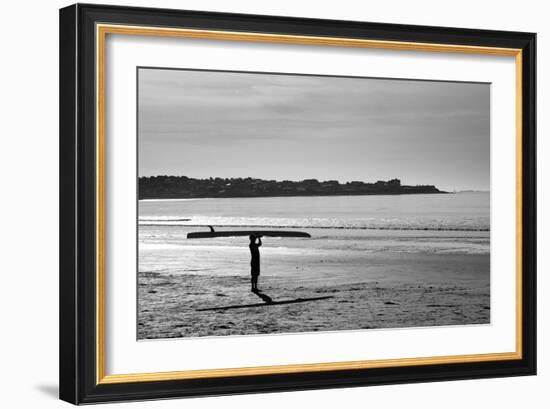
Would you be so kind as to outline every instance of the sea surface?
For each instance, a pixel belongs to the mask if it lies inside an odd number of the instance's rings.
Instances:
[[[309,232],[312,237],[308,239],[264,237],[262,249],[262,274],[281,275],[286,276],[298,270],[313,280],[354,280],[374,272],[371,264],[366,263],[365,257],[390,255],[394,258],[414,259],[414,254],[469,255],[489,255],[490,241],[490,195],[485,192],[383,196],[340,196],[194,199],[164,200],[143,200],[139,202],[139,270],[145,272],[223,275],[247,275],[249,271],[248,237],[234,237],[203,239],[186,239],[187,233],[194,231],[209,231],[209,224],[217,230],[254,229],[283,229]],[[454,268],[450,265],[446,272],[439,273],[443,280],[449,274],[458,274],[460,267]],[[423,279],[421,272],[404,274],[407,279]],[[403,274],[383,272],[386,278],[404,279]],[[425,275],[438,276],[426,270]]]

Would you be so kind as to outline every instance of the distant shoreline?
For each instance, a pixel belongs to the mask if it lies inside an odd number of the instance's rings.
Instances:
[[[456,192],[438,191],[440,192],[420,193],[415,192],[413,193],[384,193],[362,194],[334,194],[300,195],[282,195],[260,196],[216,196],[194,197],[184,197],[186,198],[175,197],[139,198],[138,201],[160,201],[164,200],[187,201],[205,199],[232,199],[236,198],[243,199],[250,198],[248,199],[265,198],[290,197],[338,197],[361,196],[398,196],[405,195],[410,196],[428,194],[432,195],[435,194],[444,194],[477,193],[488,193],[486,192]]]
[[[433,185],[420,185],[414,186],[402,185],[399,179],[369,183],[357,181],[342,183],[334,180],[324,181],[319,181],[315,179],[308,179],[300,181],[281,181],[245,178],[220,178],[196,179],[183,176],[152,176],[154,177],[139,177],[138,200],[178,199],[221,198],[293,197],[352,196],[390,195],[433,194],[446,194],[450,193],[438,189]]]

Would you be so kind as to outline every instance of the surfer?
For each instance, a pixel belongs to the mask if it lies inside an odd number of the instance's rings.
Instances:
[[[251,291],[253,292],[257,292],[259,291],[257,286],[258,282],[258,278],[260,274],[260,258],[259,247],[262,245],[261,236],[249,235],[250,242],[249,246],[251,254],[251,286],[252,284]],[[258,240],[256,243],[256,239]]]

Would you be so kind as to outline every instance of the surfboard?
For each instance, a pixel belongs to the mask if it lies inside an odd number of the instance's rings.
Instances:
[[[309,233],[296,231],[285,231],[263,230],[237,230],[235,231],[220,231],[198,232],[192,232],[187,234],[188,239],[208,238],[223,237],[250,236],[250,235],[270,237],[283,237],[306,238],[310,238],[311,236]]]

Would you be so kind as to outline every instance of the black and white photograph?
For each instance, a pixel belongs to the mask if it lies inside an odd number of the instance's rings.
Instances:
[[[22,74],[12,101],[25,109],[5,141],[24,144],[23,155],[7,155],[23,166],[8,179],[19,185],[6,202],[22,209],[25,217],[10,217],[20,233],[5,236],[23,245],[6,277],[22,277],[21,285],[6,285],[8,305],[29,311],[28,318],[6,326],[17,343],[35,355],[14,368],[16,379],[55,379],[60,400],[76,405],[108,402],[147,405],[146,401],[202,397],[218,406],[227,398],[255,408],[280,396],[290,406],[333,406],[366,398],[376,406],[397,407],[420,401],[424,407],[467,406],[467,397],[481,396],[480,406],[536,401],[544,379],[523,377],[537,375],[541,301],[537,275],[546,213],[537,211],[542,160],[537,162],[537,94],[538,29],[544,35],[543,17],[528,4],[511,12],[494,5],[446,10],[400,1],[383,12],[383,5],[304,4],[240,5],[157,5],[73,4],[61,8],[52,31],[59,59],[58,82],[41,69],[29,76],[27,56],[43,57],[49,48],[19,54],[24,62],[13,66]],[[58,223],[59,241],[51,239],[52,228],[37,228],[43,239],[21,226],[39,199],[41,211],[52,205],[59,212],[36,220]],[[58,193],[45,182],[52,180],[38,160],[47,147],[58,152]],[[45,271],[42,253],[58,262],[58,280],[54,283]],[[22,388],[9,388],[14,398],[33,398],[25,381]],[[34,43],[49,36],[40,20],[41,35],[21,33]],[[39,333],[44,342],[30,350],[24,339],[34,340]],[[57,370],[47,377],[45,360],[57,361]],[[60,140],[41,144],[57,126]],[[54,393],[45,381],[36,393]],[[47,310],[57,293],[59,309]],[[35,81],[54,89],[42,94]],[[58,111],[43,98],[59,100]],[[31,300],[49,299],[36,309]],[[38,101],[35,115],[25,108]],[[19,267],[37,274],[16,274]],[[49,201],[41,189],[57,196]]]
[[[139,67],[137,76],[138,150],[138,339],[149,339],[490,324],[490,84],[483,83],[179,69]]]

